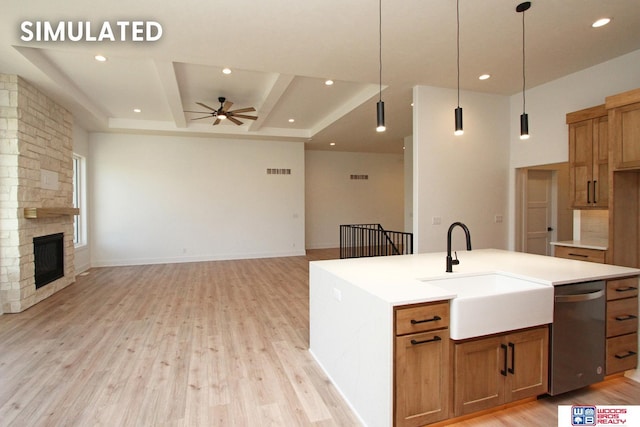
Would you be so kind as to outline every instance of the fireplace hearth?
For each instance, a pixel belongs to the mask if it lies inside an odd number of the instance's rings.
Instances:
[[[59,233],[38,237],[33,238],[34,250],[35,272],[35,287],[37,289],[64,276],[64,264],[63,233]]]

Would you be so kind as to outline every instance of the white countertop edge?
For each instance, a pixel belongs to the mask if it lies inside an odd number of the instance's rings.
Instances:
[[[572,247],[588,249],[601,250],[605,251],[608,250],[608,242],[603,242],[575,240],[565,241],[550,242],[551,245],[557,246]]]

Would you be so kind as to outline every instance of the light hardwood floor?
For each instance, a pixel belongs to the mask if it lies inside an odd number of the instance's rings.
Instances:
[[[308,301],[308,260],[335,258],[335,250],[310,251],[308,257],[298,257],[91,269],[88,275],[77,277],[76,283],[22,313],[0,315],[0,426],[356,426],[358,421],[308,352],[309,334]],[[562,403],[640,403],[640,386],[622,377],[579,393],[529,403],[456,424],[460,426],[556,426],[556,405]]]

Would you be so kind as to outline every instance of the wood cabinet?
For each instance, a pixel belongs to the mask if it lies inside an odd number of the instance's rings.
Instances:
[[[562,246],[556,245],[555,248],[555,257],[578,260],[599,263],[606,263],[606,251],[602,250],[586,248]]]
[[[608,115],[604,105],[598,106],[575,112],[566,115],[566,122],[569,126],[569,154],[570,188],[570,199],[573,207],[577,209],[590,208],[608,208],[609,178],[609,172]]]
[[[610,139],[612,147],[613,165],[613,170],[634,169],[640,169],[640,88],[627,92],[607,97],[605,104],[608,112]]]
[[[549,334],[547,325],[511,333],[453,343],[454,383],[454,415],[459,416],[490,408],[521,399],[546,393],[548,389],[548,346]]]
[[[607,340],[606,347],[606,374],[608,375],[626,370],[635,368],[637,364],[638,334],[638,276],[607,281],[606,331]]]
[[[632,267],[640,267],[640,111],[640,88],[608,97],[605,104],[608,111],[609,125],[609,133],[611,148],[611,201],[609,215],[609,262],[613,264]]]
[[[396,426],[420,426],[449,418],[449,329],[449,302],[439,302],[410,306],[403,306],[395,309],[394,378],[394,417]]]

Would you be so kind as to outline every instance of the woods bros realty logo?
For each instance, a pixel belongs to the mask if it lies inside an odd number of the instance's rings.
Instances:
[[[25,42],[63,42],[67,41],[76,42],[152,42],[157,41],[162,37],[163,31],[161,24],[154,21],[128,21],[120,20],[113,22],[105,21],[96,25],[89,21],[62,21],[56,22],[35,20],[37,21],[23,21],[20,25],[20,39]]]
[[[614,425],[640,427],[640,407],[633,405],[626,406],[580,405],[558,405],[558,427],[589,426],[607,426]]]

